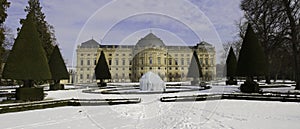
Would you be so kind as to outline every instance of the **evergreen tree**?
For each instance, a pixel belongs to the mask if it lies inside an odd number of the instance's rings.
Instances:
[[[43,48],[44,48],[46,53],[47,59],[49,59],[52,52],[56,43],[56,39],[54,33],[54,27],[49,24],[45,19],[46,17],[44,13],[42,12],[42,8],[40,4],[39,0],[29,0],[28,2],[29,6],[26,7],[25,12],[33,12],[34,16],[33,17],[35,23],[37,27],[37,29],[39,36],[41,39]],[[20,22],[22,25],[24,20],[24,19],[23,18]]]
[[[111,79],[111,73],[110,73],[108,65],[106,61],[105,55],[103,51],[101,51],[101,54],[98,60],[97,64],[95,68],[95,73],[96,79],[100,79],[100,85],[102,86],[106,86],[105,82],[104,84],[104,79]]]
[[[230,47],[230,50],[226,60],[226,76],[228,77],[228,81],[226,81],[226,84],[231,85],[236,85],[237,83],[237,81],[235,79],[236,74],[237,60],[232,47]]]
[[[8,57],[7,61],[4,67],[3,76],[3,78],[7,79],[22,80],[24,83],[24,87],[33,87],[33,80],[46,80],[51,79],[51,75],[44,49],[42,48],[42,44],[37,31],[35,23],[33,21],[33,13],[28,13],[28,14],[25,20],[12,48],[11,52]]]
[[[203,76],[201,65],[198,57],[196,51],[194,51],[193,54],[190,64],[189,69],[188,67],[188,72],[187,77],[189,77],[193,78],[192,85],[194,85],[198,83],[199,83],[198,80],[200,77],[204,77]]]
[[[60,82],[61,79],[69,79],[69,75],[63,59],[61,54],[57,45],[56,45],[50,57],[49,64],[50,69],[52,77],[52,79],[54,82],[54,84],[50,85],[50,89],[52,90],[63,89],[63,87],[61,87]]]
[[[7,15],[6,11],[8,7],[9,9],[10,4],[11,3],[6,1],[8,0],[0,0],[0,71],[2,71],[2,67],[3,57],[5,52],[5,48],[2,46],[4,46],[5,38],[5,29],[3,23],[4,23],[6,18],[7,18]]]
[[[257,83],[253,81],[253,77],[256,76],[262,76],[266,74],[267,70],[267,68],[265,56],[263,49],[259,41],[250,24],[248,24],[244,40],[243,41],[239,56],[237,67],[237,75],[243,77],[247,77],[247,79],[244,85],[241,85],[241,90],[244,92],[258,92],[259,88]]]

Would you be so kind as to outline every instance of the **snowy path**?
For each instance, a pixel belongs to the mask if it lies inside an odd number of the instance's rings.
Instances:
[[[232,92],[237,90],[237,87],[228,87],[218,86],[206,91],[199,91],[178,93],[166,94],[132,95],[114,95],[92,94],[82,93],[81,90],[55,91],[49,91],[47,98],[57,99],[70,98],[92,98],[96,99],[105,98],[125,98],[140,97],[143,101],[138,104],[106,106],[93,106],[71,107],[63,107],[48,109],[20,112],[14,113],[0,114],[0,122],[1,120],[0,128],[2,129],[6,128],[15,129],[37,129],[50,129],[54,128],[61,129],[66,129],[70,128],[75,129],[80,129],[84,128],[93,129],[103,128],[107,129],[116,128],[125,129],[144,128],[151,129],[164,128],[162,129],[171,128],[177,129],[182,128],[206,128],[226,128],[242,129],[247,128],[251,129],[256,128],[264,128],[281,129],[283,128],[296,129],[300,128],[300,103],[287,103],[277,102],[255,101],[233,100],[224,100],[189,102],[173,102],[163,103],[158,100],[164,96],[185,95],[189,95],[205,93],[217,93]]]

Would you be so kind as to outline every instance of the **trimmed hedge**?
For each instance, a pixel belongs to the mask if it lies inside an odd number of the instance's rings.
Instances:
[[[44,96],[44,93],[43,88],[31,88],[24,87],[20,88],[17,88],[16,91],[16,98],[17,100],[30,101],[38,101],[43,100]]]
[[[259,93],[260,90],[259,85],[259,84],[254,81],[245,81],[243,85],[242,83],[240,87],[241,92],[248,93]]]

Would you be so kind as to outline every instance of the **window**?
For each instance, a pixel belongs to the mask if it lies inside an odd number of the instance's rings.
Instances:
[[[132,65],[132,60],[128,59],[130,61],[129,64],[130,65]]]
[[[112,56],[111,52],[109,55],[110,56]]]
[[[119,54],[116,54],[116,56],[119,56]]]
[[[115,69],[118,70],[118,68]]]
[[[181,61],[181,65],[184,65],[184,58],[182,58]]]
[[[112,59],[109,59],[109,65],[112,65]]]
[[[122,54],[122,56],[126,56],[126,54]]]
[[[161,57],[158,57],[157,60],[158,65],[161,65]]]
[[[94,60],[94,65],[98,64],[97,63],[97,60],[95,58]]]
[[[169,59],[169,65],[172,65],[172,59]]]
[[[178,59],[176,57],[175,61],[175,65],[178,65]]]
[[[160,67],[157,68],[160,70]]]
[[[187,59],[187,65],[191,64],[190,63],[190,59]]]
[[[115,65],[119,65],[119,62],[117,58],[115,61]]]
[[[181,54],[181,57],[185,56],[183,55],[185,54]]]
[[[97,54],[94,54],[94,56],[97,56]]]
[[[175,54],[175,57],[179,56],[177,55],[179,54]]]
[[[172,67],[169,67],[169,70],[172,70]]]
[[[141,70],[143,70],[143,67],[141,67]]]
[[[90,60],[87,60],[87,65],[90,65]]]
[[[125,63],[125,59],[122,59],[122,64],[124,67]]]
[[[83,74],[80,74],[80,79],[83,79]]]
[[[208,58],[205,58],[205,64],[208,65]]]
[[[90,54],[87,54],[87,56],[90,56]]]
[[[122,78],[125,78],[125,74],[123,72],[122,74]]]
[[[87,72],[88,71],[91,69],[87,68]]]
[[[87,79],[91,78],[90,77],[88,73],[87,75]]]
[[[143,66],[144,62],[144,58],[140,58],[140,62]]]
[[[151,70],[152,70],[152,67],[148,68]]]
[[[152,64],[153,63],[152,58],[153,57],[149,57],[149,64]]]
[[[81,64],[83,67],[83,60],[81,60]]]
[[[81,56],[84,56],[84,54],[81,54]]]

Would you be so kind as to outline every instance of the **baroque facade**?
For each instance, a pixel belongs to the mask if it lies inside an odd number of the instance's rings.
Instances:
[[[204,75],[203,80],[211,80],[215,78],[216,74],[216,55],[215,48],[210,44],[204,41],[199,43],[194,46],[166,46],[161,39],[152,33],[149,34],[139,40],[136,45],[101,45],[93,39],[85,42],[78,46],[76,51],[77,55],[76,75],[75,80],[76,83],[95,83],[96,81],[94,73],[94,69],[95,67],[101,51],[105,52],[105,56],[112,76],[111,82],[135,82],[139,81],[140,77],[144,74],[149,71],[156,73],[165,81],[190,81],[190,78],[186,78],[190,61],[194,51],[196,51],[201,64],[203,75]]]

